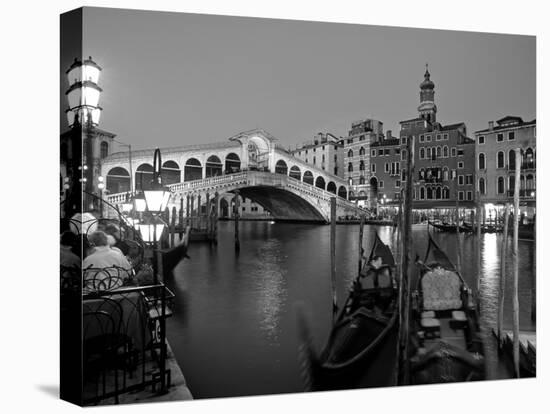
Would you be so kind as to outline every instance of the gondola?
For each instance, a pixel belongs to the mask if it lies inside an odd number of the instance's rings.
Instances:
[[[428,220],[428,224],[440,231],[452,233],[456,233],[457,228],[456,224],[444,223],[439,223],[432,221]],[[469,232],[471,231],[471,227],[464,225],[459,225],[459,231],[462,232]]]
[[[397,292],[393,275],[395,266],[394,258],[389,248],[375,235],[374,244],[371,251],[368,262],[375,256],[380,256],[384,265],[378,271],[384,271],[387,278],[376,287],[361,290],[358,281],[356,281],[343,307],[335,319],[326,345],[319,355],[314,351],[303,319],[301,326],[303,347],[301,356],[306,380],[306,390],[325,390],[359,388],[364,387],[365,375],[369,362],[373,359],[381,346],[395,348],[397,344],[388,338],[396,339],[395,330],[397,315]]]
[[[417,290],[412,294],[412,356],[409,360],[410,380],[411,384],[428,384],[450,382],[472,381],[485,379],[485,362],[477,311],[473,300],[471,291],[446,255],[430,237],[424,262],[418,262],[420,273]]]

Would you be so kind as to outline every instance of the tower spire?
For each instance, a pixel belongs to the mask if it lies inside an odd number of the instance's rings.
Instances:
[[[437,108],[434,101],[434,82],[430,78],[430,74],[428,70],[428,64],[427,61],[425,65],[426,69],[424,76],[424,81],[420,85],[420,105],[418,106],[419,116],[425,119],[431,123],[434,123],[436,120],[436,116]]]

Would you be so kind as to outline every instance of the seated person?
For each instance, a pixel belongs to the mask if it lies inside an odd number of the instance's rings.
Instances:
[[[94,251],[84,259],[82,266],[84,270],[83,283],[83,288],[87,290],[109,290],[122,286],[125,281],[131,276],[132,267],[126,258],[120,251],[112,249],[109,245],[107,235],[101,231],[96,231],[88,237],[90,244],[95,247]],[[117,270],[115,267],[122,268]]]
[[[114,247],[121,251],[123,255],[128,256],[130,248],[128,244],[122,239],[122,232],[120,228],[116,224],[110,223],[105,227],[105,233],[109,236],[110,242],[111,247],[115,246]]]
[[[63,290],[77,287],[80,280],[80,276],[81,260],[72,250],[78,246],[78,236],[70,231],[66,231],[61,235],[60,244],[60,257],[61,279],[61,289]]]

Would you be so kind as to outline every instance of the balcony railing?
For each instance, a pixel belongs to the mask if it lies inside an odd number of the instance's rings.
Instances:
[[[532,199],[536,198],[536,190],[534,189],[521,189],[519,194],[520,198],[528,198]],[[513,197],[514,195],[514,190],[512,189],[513,190],[508,190],[508,195],[509,197]]]

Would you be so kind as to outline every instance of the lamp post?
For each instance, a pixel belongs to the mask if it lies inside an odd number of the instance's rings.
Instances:
[[[105,186],[104,182],[104,178],[101,176],[99,176],[98,179],[98,187],[100,199],[100,217],[103,217],[103,191]]]
[[[99,163],[99,156],[94,152],[93,138],[95,134],[95,129],[98,125],[102,109],[98,104],[102,90],[98,85],[99,76],[102,69],[90,57],[82,62],[77,57],[66,72],[67,78],[70,86],[66,92],[69,106],[66,111],[68,124],[73,132],[71,135],[72,161],[81,167],[79,172],[73,171],[73,185],[80,198],[82,195],[82,188],[91,193],[95,190],[93,181],[94,175],[98,175]],[[89,199],[85,200],[84,206],[89,207]],[[80,184],[76,186],[77,180]]]
[[[150,189],[145,190],[140,194],[136,194],[134,201],[135,210],[145,216],[145,220],[137,225],[142,237],[143,241],[153,247],[153,266],[155,283],[158,283],[158,268],[157,264],[158,242],[160,241],[165,228],[166,224],[159,216],[165,209],[170,199],[171,193],[169,189],[162,184],[161,169],[161,153],[157,147],[154,154],[154,165],[153,178]]]

